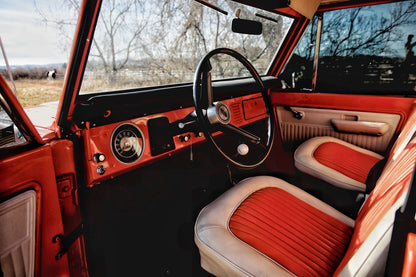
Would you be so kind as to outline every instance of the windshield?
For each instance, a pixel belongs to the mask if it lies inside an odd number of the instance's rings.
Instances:
[[[163,85],[188,82],[192,82],[195,70],[200,59],[211,50],[221,47],[231,48],[243,54],[253,64],[260,74],[265,74],[279,47],[294,19],[277,14],[242,5],[234,2],[221,0],[216,1],[216,5],[228,14],[225,14],[193,0],[176,0],[168,1],[164,0],[132,1],[103,1],[100,17],[98,21],[91,50],[88,61],[80,94],[84,93]],[[242,68],[241,64],[228,57],[219,57],[213,61],[213,79],[233,78],[249,76],[248,71]],[[263,31],[261,35],[251,35],[234,33],[231,29],[231,23],[238,9],[240,10],[239,18],[256,20],[262,23]]]

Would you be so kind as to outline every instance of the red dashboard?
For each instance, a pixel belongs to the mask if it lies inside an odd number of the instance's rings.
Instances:
[[[169,157],[174,153],[188,148],[192,144],[200,143],[206,140],[201,132],[191,131],[187,132],[185,127],[183,133],[171,135],[164,135],[164,129],[169,128],[169,125],[181,124],[181,120],[187,117],[195,109],[191,107],[153,115],[91,128],[88,124],[82,132],[86,165],[86,182],[88,186],[93,186],[104,180],[109,179],[135,168],[137,168],[163,158]],[[244,126],[264,118],[267,116],[265,106],[260,93],[252,95],[239,97],[222,101],[227,104],[231,112],[231,124],[238,126]],[[152,135],[152,133],[159,133],[159,136]]]

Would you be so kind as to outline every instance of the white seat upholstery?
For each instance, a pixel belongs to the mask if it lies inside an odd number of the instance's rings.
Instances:
[[[306,141],[297,148],[294,155],[295,167],[300,171],[340,188],[364,192],[366,188],[365,178],[374,164],[384,157],[371,151],[362,148],[333,137],[318,137],[312,138]],[[343,150],[338,153],[324,153],[327,164],[325,164],[316,157],[316,150],[327,143],[331,143],[339,145],[328,149],[349,149],[343,156]],[[332,150],[322,150],[327,152]],[[339,151],[335,150],[333,152]]]

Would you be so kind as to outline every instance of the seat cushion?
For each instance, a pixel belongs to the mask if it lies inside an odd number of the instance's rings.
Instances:
[[[225,193],[202,210],[195,225],[195,241],[200,251],[202,267],[216,276],[281,276],[304,275],[312,272],[321,276],[328,276],[332,274],[344,255],[352,234],[352,229],[354,221],[331,207],[303,191],[277,178],[265,176],[261,176],[246,179]]]
[[[359,147],[346,142],[342,140],[331,137],[316,137],[308,140],[298,147],[294,154],[295,165],[297,169],[307,174],[327,182],[335,186],[342,188],[359,191],[366,191],[366,186],[365,181],[372,167],[384,157],[371,151]]]
[[[338,265],[345,253],[352,233],[352,228],[346,224],[336,219],[300,200],[293,195],[280,188],[266,187],[253,193],[242,202],[230,218],[229,226],[232,233],[240,239],[279,263],[291,272],[298,276],[305,276],[309,274],[319,276],[330,276]]]

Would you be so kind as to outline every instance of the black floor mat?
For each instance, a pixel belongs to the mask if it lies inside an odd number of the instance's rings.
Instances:
[[[193,240],[193,228],[195,219],[199,211],[207,204],[228,188],[229,184],[225,163],[216,157],[208,157],[205,152],[204,156],[193,162],[188,161],[189,153],[183,153],[176,157],[174,162],[169,159],[123,175],[97,185],[93,188],[85,189],[83,195],[84,218],[86,234],[87,259],[91,276],[211,276],[199,266],[199,255]]]

